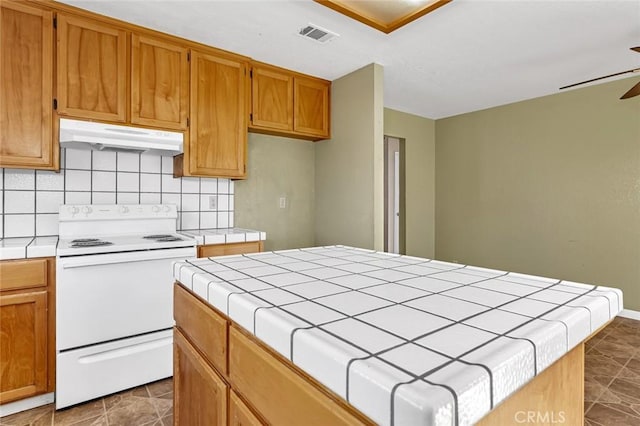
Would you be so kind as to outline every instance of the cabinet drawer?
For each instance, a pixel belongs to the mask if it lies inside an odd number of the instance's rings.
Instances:
[[[25,260],[13,260],[0,262],[0,291],[14,290],[37,287],[47,286],[47,259],[27,259]]]
[[[210,257],[241,254],[263,252],[263,241],[255,241],[253,242],[232,243],[224,244],[202,245],[198,247],[198,257]]]
[[[180,285],[176,284],[174,290],[174,317],[177,326],[185,334],[198,350],[202,352],[210,363],[223,374],[227,375],[227,340],[228,326],[227,321],[213,310],[210,306],[199,300]]]
[[[265,424],[259,420],[257,416],[249,409],[234,391],[230,391],[229,408],[229,426],[261,426]]]
[[[294,425],[319,426],[356,425],[371,424],[348,411],[337,397],[331,397],[314,385],[300,373],[290,367],[253,341],[235,327],[231,327],[229,335],[229,376],[232,387],[247,399],[269,424],[280,425]]]

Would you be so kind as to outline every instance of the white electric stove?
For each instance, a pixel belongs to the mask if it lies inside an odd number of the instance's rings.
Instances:
[[[60,210],[59,241],[57,250],[56,329],[57,372],[56,377],[56,409],[61,408],[170,376],[172,372],[173,281],[171,268],[173,261],[196,256],[196,241],[192,237],[181,235],[176,231],[177,214],[176,205],[61,205]]]

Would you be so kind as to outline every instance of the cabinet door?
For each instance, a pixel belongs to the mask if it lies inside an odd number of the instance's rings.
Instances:
[[[52,135],[53,69],[53,20],[52,13],[16,2],[1,1],[0,6],[0,167],[58,169],[58,149],[54,144]]]
[[[0,351],[2,358],[0,365],[0,404],[44,393],[47,389],[47,291],[20,293],[8,295],[0,295]]]
[[[294,130],[299,133],[327,138],[329,137],[329,124],[330,120],[329,101],[330,83],[323,80],[300,77],[296,76],[294,80]]]
[[[226,384],[191,345],[182,334],[174,327],[174,424],[178,425],[201,426],[227,426],[227,406],[228,390]]]
[[[293,76],[289,74],[268,68],[254,65],[252,69],[252,115],[251,126],[255,127],[285,131],[293,131]]]
[[[131,122],[136,124],[175,129],[186,129],[189,89],[189,71],[187,55],[187,49],[164,40],[133,34],[132,39],[131,104]]]
[[[203,176],[242,178],[246,176],[248,85],[246,62],[226,57],[220,57],[194,51],[191,58],[190,135],[188,146],[184,151],[186,175]]]
[[[59,13],[57,19],[58,24],[57,33],[57,93],[59,114],[75,117],[120,122],[126,121],[126,88],[127,84],[126,39],[126,31],[97,22]]]
[[[260,426],[264,424],[256,417],[250,409],[246,406],[235,392],[231,391],[230,393],[229,410],[229,426]]]

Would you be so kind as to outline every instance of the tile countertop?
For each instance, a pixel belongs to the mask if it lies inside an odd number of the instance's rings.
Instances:
[[[616,289],[340,246],[333,246],[181,261],[174,264],[174,277],[296,365],[341,396],[378,424],[471,425],[622,310],[622,292]]]
[[[198,244],[222,244],[244,242],[249,242],[266,240],[266,232],[240,228],[222,228],[220,229],[209,229],[189,230],[177,231],[178,233],[190,236],[196,238]]]
[[[6,238],[0,240],[0,260],[20,259],[42,257],[52,257],[56,256],[56,251],[58,240],[58,236],[49,236],[47,237]]]

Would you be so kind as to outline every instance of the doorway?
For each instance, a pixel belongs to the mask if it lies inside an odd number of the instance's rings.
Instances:
[[[384,250],[387,252],[403,254],[405,252],[404,245],[404,201],[405,203],[404,190],[405,176],[404,169],[404,139],[389,136],[385,136],[384,141],[384,201],[385,205],[384,224],[385,229],[384,236]]]

